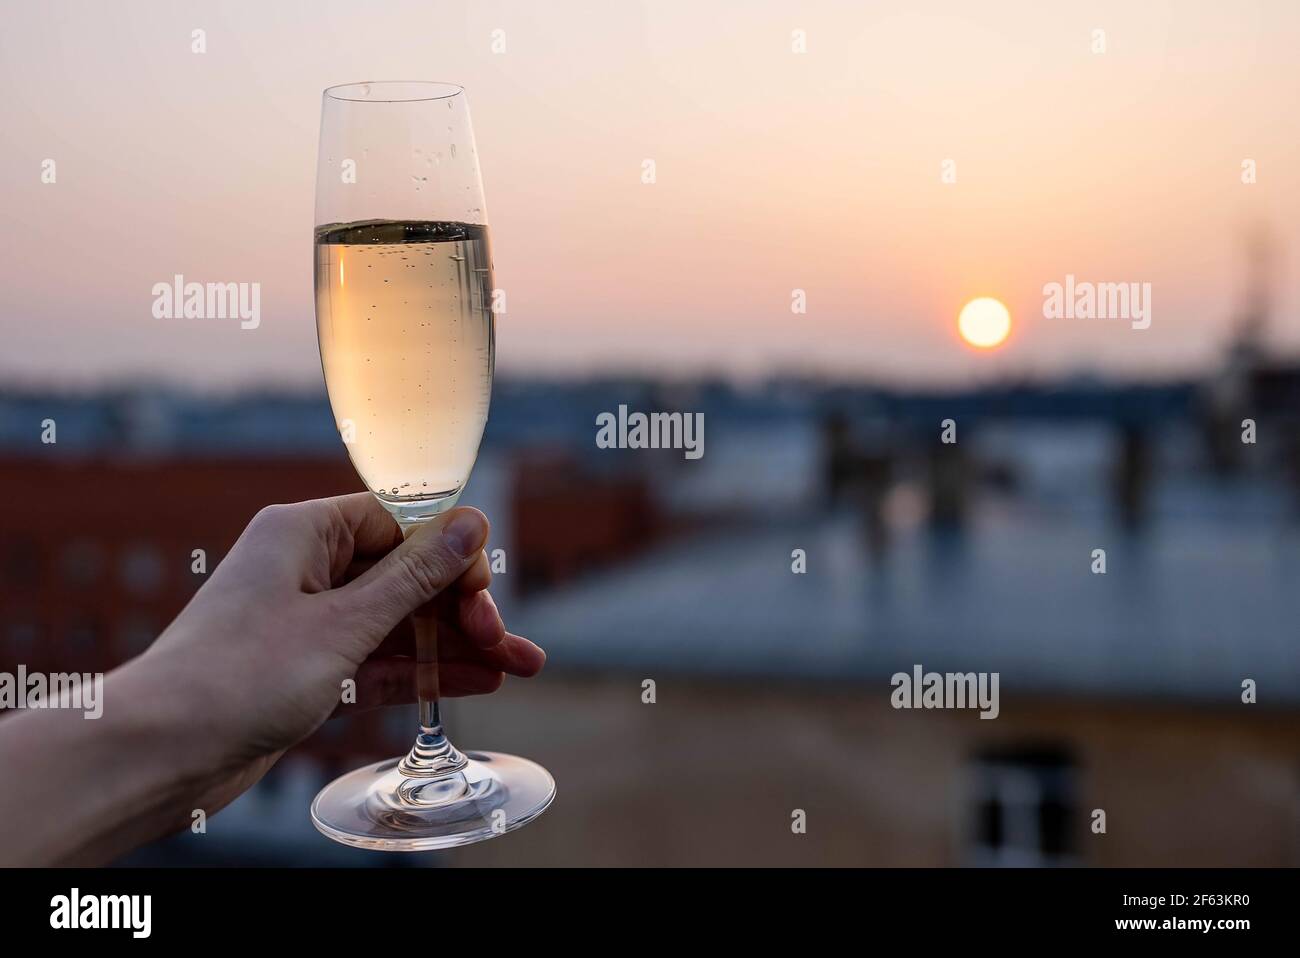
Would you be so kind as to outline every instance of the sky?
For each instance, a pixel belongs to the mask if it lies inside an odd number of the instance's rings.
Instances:
[[[743,379],[780,371],[918,384],[967,384],[1008,376],[1166,377],[1198,372],[1217,362],[1244,296],[1247,238],[1260,230],[1272,238],[1270,341],[1281,351],[1300,352],[1296,261],[1300,251],[1300,128],[1293,102],[1300,85],[1300,4],[1289,2],[840,2],[743,0],[624,2],[180,2],[9,3],[0,37],[0,180],[10,233],[0,267],[0,383],[87,385],[158,380],[220,390],[267,384],[319,387],[310,250],[321,89],[365,79],[432,79],[464,84],[469,96],[506,313],[498,317],[498,370],[515,374],[719,373]],[[260,283],[261,323],[154,317],[152,287],[178,273],[193,281]],[[1044,317],[1044,284],[1077,281],[1151,283],[1151,323]],[[998,297],[1012,312],[1012,334],[1001,348],[980,352],[960,342],[955,323],[963,303],[978,296]],[[192,52],[193,30],[205,30],[206,53]],[[804,290],[806,313],[791,312],[794,290]],[[55,183],[41,182],[45,159],[55,160]],[[1254,161],[1255,183],[1243,183],[1243,161]],[[654,160],[654,183],[643,182],[644,160]]]

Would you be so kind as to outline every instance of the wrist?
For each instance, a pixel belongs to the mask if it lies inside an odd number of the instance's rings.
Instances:
[[[106,719],[110,707],[114,708],[115,730],[126,746],[149,757],[149,766],[165,773],[158,777],[169,789],[199,791],[234,763],[223,746],[224,737],[211,727],[212,697],[200,682],[195,681],[195,669],[182,669],[169,652],[150,652],[125,664],[106,679]]]

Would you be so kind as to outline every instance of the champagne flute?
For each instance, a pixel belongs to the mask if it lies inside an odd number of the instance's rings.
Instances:
[[[316,186],[315,267],[316,313],[322,366],[332,408],[353,464],[367,486],[408,535],[418,525],[455,505],[472,469],[488,414],[494,365],[493,279],[486,210],[466,95],[461,87],[444,83],[394,81],[347,84],[324,91]],[[423,612],[411,617],[417,644],[419,729],[409,754],[350,772],[325,787],[312,802],[312,822],[327,837],[358,847],[411,851],[450,847],[488,839],[524,825],[542,813],[556,794],[553,779],[543,767],[525,759],[493,752],[460,752],[444,734],[439,714],[436,621]]]

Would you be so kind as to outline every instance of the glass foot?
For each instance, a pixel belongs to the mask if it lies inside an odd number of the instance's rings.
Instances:
[[[556,793],[554,780],[542,766],[523,758],[494,752],[464,752],[468,762],[461,770],[434,777],[408,777],[398,769],[403,758],[392,758],[349,772],[326,786],[315,798],[310,809],[313,823],[322,834],[343,844],[376,850],[421,851],[466,845],[493,838],[518,828],[538,817],[550,804]]]

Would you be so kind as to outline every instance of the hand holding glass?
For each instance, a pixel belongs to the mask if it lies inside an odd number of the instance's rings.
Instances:
[[[493,276],[485,204],[465,92],[459,86],[425,82],[368,82],[329,88],[324,94],[317,176],[315,246],[316,315],[322,364],[333,412],[357,473],[406,533],[455,504],[469,477],[487,419],[494,366]],[[388,850],[426,850],[481,841],[521,826],[542,814],[555,795],[554,781],[544,768],[526,759],[490,752],[459,752],[442,732],[438,703],[436,623],[431,615],[413,616],[419,667],[419,731],[410,753],[351,772],[322,789],[312,804],[312,819],[321,833],[346,844]]]

